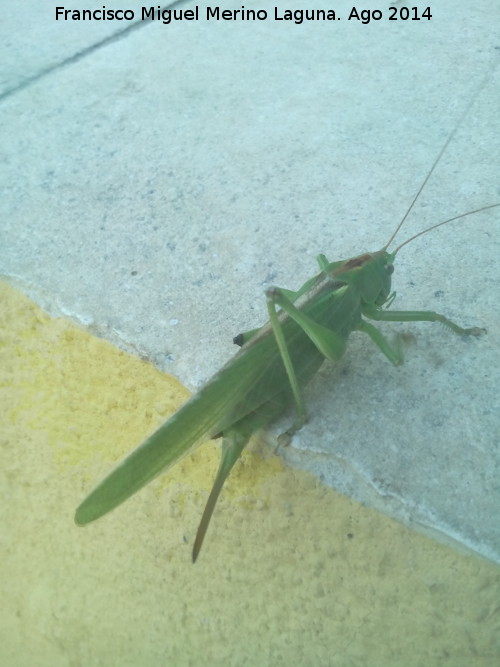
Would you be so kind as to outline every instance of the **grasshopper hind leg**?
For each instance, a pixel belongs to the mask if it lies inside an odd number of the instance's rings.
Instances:
[[[193,564],[197,560],[216,504],[224,484],[232,469],[252,435],[265,426],[282,413],[286,406],[288,397],[286,393],[279,393],[271,400],[267,401],[238,421],[232,426],[223,432],[221,459],[214,483],[205,507],[198,529],[193,547],[192,556]]]
[[[192,562],[195,563],[200,551],[216,504],[221,491],[226,480],[234,465],[240,456],[243,449],[247,443],[249,438],[243,434],[239,434],[234,428],[229,433],[223,437],[221,459],[215,480],[208,499],[199,525],[194,544],[192,554]]]

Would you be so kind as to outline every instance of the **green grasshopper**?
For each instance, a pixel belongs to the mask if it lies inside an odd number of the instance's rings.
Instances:
[[[99,518],[125,501],[163,471],[209,438],[223,437],[220,465],[197,532],[192,553],[193,563],[197,559],[216,503],[225,481],[251,436],[281,415],[294,402],[298,414],[291,428],[278,439],[279,444],[288,440],[308,420],[301,389],[316,373],[325,359],[338,360],[344,353],[349,335],[356,330],[368,335],[390,362],[396,365],[403,363],[401,339],[391,344],[377,328],[366,320],[400,322],[428,321],[441,323],[457,334],[478,336],[485,331],[479,327],[462,328],[441,314],[431,311],[404,311],[388,310],[395,298],[395,292],[391,292],[391,276],[396,255],[401,248],[423,234],[460,218],[500,205],[494,204],[456,216],[420,232],[389,252],[388,248],[401,228],[455,133],[456,127],[448,138],[403,218],[389,240],[381,250],[330,263],[323,254],[318,256],[319,272],[296,292],[275,287],[266,291],[269,321],[261,327],[238,335],[233,341],[241,348],[235,356],[154,433],[135,449],[85,498],[76,511],[75,520],[78,525],[84,525]]]

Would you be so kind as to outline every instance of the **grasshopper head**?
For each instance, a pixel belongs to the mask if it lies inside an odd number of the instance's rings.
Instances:
[[[387,300],[391,292],[391,277],[394,270],[394,262],[395,254],[387,253],[384,249],[373,254],[374,261],[376,266],[376,274],[378,275],[379,285],[379,290],[375,297],[374,302],[377,306],[383,305]]]
[[[335,275],[347,283],[357,287],[364,303],[379,306],[385,303],[391,292],[391,276],[394,269],[393,265],[395,254],[388,253],[385,249],[376,252],[363,254],[345,261],[341,267],[335,271]]]

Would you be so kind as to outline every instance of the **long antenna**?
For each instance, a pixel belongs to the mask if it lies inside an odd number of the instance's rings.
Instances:
[[[449,219],[442,222],[436,224],[426,229],[421,231],[408,239],[398,246],[394,252],[394,255],[398,253],[400,249],[415,239],[435,229],[453,221],[479,212],[500,206],[500,203],[496,203],[479,208],[453,217]]]
[[[461,125],[464,119],[474,104],[479,94],[491,77],[491,73],[488,73],[482,80],[469,101],[459,118],[454,128],[449,135],[429,171],[396,229],[383,249],[386,250],[391,244],[403,225],[419,197],[429,180],[436,167],[457,131]],[[429,231],[450,221],[468,215],[468,213],[438,224],[424,231]],[[418,234],[411,239],[421,235]],[[403,243],[398,249],[402,247]]]

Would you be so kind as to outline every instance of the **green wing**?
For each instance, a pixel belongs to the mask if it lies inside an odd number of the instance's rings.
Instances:
[[[83,501],[76,510],[75,519],[77,524],[84,525],[99,518],[119,505],[161,473],[195,448],[205,440],[222,432],[277,393],[283,392],[283,384],[286,380],[280,372],[269,375],[269,371],[282,366],[274,339],[271,335],[267,335],[256,345],[250,345],[242,349],[196,394],[139,446],[130,453]]]

